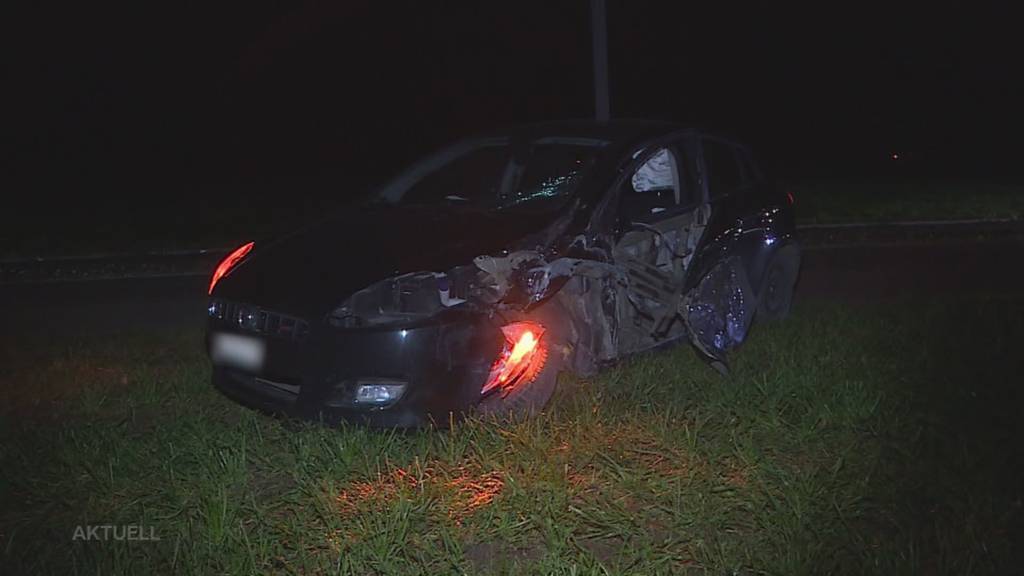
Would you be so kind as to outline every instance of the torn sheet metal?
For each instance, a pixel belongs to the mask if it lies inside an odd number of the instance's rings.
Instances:
[[[621,277],[623,273],[614,265],[591,260],[566,257],[562,257],[549,261],[538,251],[526,250],[514,252],[504,257],[480,256],[474,259],[474,264],[483,273],[480,281],[497,295],[497,299],[512,307],[525,309],[545,299],[559,289],[570,277],[579,276],[594,278]]]

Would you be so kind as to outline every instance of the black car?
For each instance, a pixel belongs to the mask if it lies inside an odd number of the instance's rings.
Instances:
[[[726,370],[726,352],[743,342],[754,318],[779,318],[787,314],[801,258],[794,234],[793,198],[770,187],[746,148],[722,137],[666,123],[637,121],[579,122],[534,125],[456,143],[419,162],[376,191],[368,202],[277,240],[245,244],[220,263],[210,284],[208,340],[215,386],[234,400],[266,411],[331,422],[346,420],[385,426],[414,427],[430,422],[442,425],[470,411],[526,414],[541,408],[552,395],[560,370],[589,374],[624,356],[673,342],[687,341],[716,368]]]

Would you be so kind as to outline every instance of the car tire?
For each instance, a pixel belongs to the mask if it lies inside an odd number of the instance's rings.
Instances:
[[[799,248],[793,243],[780,248],[773,254],[765,271],[758,294],[758,316],[761,320],[776,321],[787,317],[791,308],[795,286],[800,266],[800,257]]]

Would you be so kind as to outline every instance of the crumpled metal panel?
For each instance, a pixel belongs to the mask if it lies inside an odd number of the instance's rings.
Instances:
[[[754,312],[756,305],[750,283],[740,262],[734,257],[715,266],[702,280],[690,297],[687,309],[688,321],[692,333],[709,352],[721,354],[739,345],[745,340]]]

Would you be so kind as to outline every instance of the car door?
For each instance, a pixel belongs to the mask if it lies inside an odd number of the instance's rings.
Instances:
[[[627,279],[624,298],[618,300],[619,354],[626,354],[645,349],[686,333],[678,319],[686,271],[698,243],[708,215],[706,199],[700,186],[695,153],[696,142],[689,136],[644,147],[634,155],[634,161],[618,184],[616,239],[612,250],[614,262],[624,270]]]
[[[751,286],[747,260],[743,248],[752,210],[751,195],[744,180],[737,146],[725,140],[705,136],[701,138],[698,173],[710,206],[710,219],[683,282],[684,292],[680,310],[692,342],[717,369],[726,371],[725,353],[744,341],[756,308],[756,296]]]

